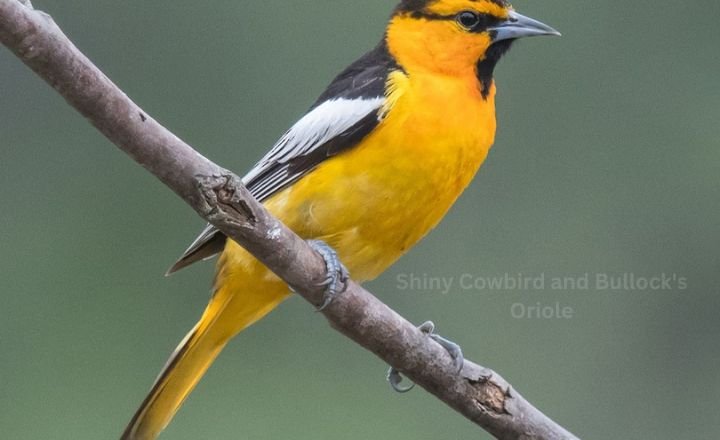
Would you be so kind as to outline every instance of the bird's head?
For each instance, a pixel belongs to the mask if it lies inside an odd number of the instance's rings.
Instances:
[[[386,34],[388,48],[400,65],[409,70],[423,70],[451,74],[461,74],[472,72],[491,76],[496,63],[517,38],[545,35],[560,35],[556,30],[540,22],[516,13],[506,0],[402,0],[393,13]]]

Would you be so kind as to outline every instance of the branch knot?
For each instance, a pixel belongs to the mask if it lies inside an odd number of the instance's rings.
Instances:
[[[467,379],[469,383],[477,393],[474,399],[478,406],[485,412],[497,415],[511,415],[506,406],[507,399],[511,397],[510,388],[505,390],[499,385],[492,381],[492,375],[487,376],[480,376],[477,380]]]
[[[247,201],[248,196],[240,179],[230,172],[217,175],[205,176],[200,175],[196,177],[198,188],[206,205],[207,218],[214,224],[219,223],[247,229],[256,227],[257,221],[257,215]]]

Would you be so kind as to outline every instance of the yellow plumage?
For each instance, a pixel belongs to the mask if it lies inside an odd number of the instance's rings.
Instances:
[[[397,13],[390,22],[386,36],[387,49],[399,66],[389,73],[385,86],[385,102],[380,112],[382,120],[359,144],[322,162],[301,179],[267,199],[264,206],[303,238],[322,240],[334,248],[354,279],[361,282],[375,278],[413,246],[437,224],[469,183],[485,159],[495,136],[495,85],[484,90],[478,80],[477,64],[493,42],[488,32],[467,33],[453,20],[423,19],[411,14]],[[235,335],[268,313],[290,294],[288,287],[235,242],[228,241],[218,263],[214,295],[197,325],[180,345],[124,434],[123,439],[153,439],[163,429],[226,343]],[[492,13],[504,19],[509,11],[497,1],[441,1],[433,3],[432,13],[455,13],[465,9],[480,8],[479,13]]]

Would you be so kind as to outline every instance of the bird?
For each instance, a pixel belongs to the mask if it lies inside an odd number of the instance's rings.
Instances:
[[[496,129],[494,71],[498,62],[518,38],[560,34],[552,27],[518,13],[506,0],[402,0],[393,9],[380,42],[336,76],[309,109],[243,178],[244,185],[270,212],[314,247],[327,263],[329,276],[325,306],[339,293],[348,275],[360,283],[376,278],[437,225],[479,170],[494,142]],[[189,265],[219,255],[211,299],[199,320],[177,347],[123,433],[121,440],[146,440],[157,438],[230,339],[269,313],[292,293],[289,287],[247,251],[209,224],[168,272],[173,273]]]

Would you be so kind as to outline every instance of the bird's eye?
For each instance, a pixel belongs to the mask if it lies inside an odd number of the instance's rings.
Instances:
[[[480,21],[480,17],[477,13],[470,11],[464,11],[457,14],[456,20],[464,29],[470,30],[474,28],[478,25]]]

